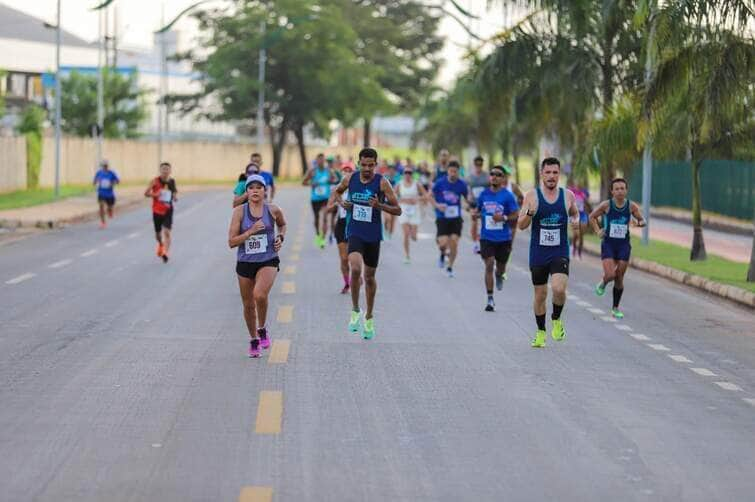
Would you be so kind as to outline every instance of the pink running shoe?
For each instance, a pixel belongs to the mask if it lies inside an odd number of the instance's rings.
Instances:
[[[258,328],[257,333],[260,339],[260,345],[262,349],[267,349],[270,347],[271,343],[267,333],[267,329],[265,328]]]
[[[250,345],[248,354],[250,358],[258,358],[261,356],[261,352],[259,347],[260,345],[260,340],[258,339],[253,339],[250,341]]]

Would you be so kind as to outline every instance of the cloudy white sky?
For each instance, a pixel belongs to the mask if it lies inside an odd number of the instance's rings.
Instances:
[[[166,20],[171,18],[197,0],[122,0],[117,2],[119,32],[124,47],[150,47],[152,43],[152,32],[160,26],[161,11],[164,7]],[[463,55],[465,51],[464,47],[470,43],[469,36],[449,17],[442,19],[441,31],[447,39],[443,54],[446,62],[439,77],[439,83],[446,85],[454,80],[455,75],[464,67]],[[65,29],[87,40],[95,40],[97,36],[97,15],[89,10],[101,0],[62,0],[62,24]],[[470,20],[470,27],[483,37],[489,36],[502,28],[505,22],[504,8],[497,6],[487,8],[488,0],[457,0],[463,7],[480,16],[480,20]],[[0,0],[3,4],[51,22],[55,20],[56,0]],[[190,40],[196,29],[189,18],[178,24],[183,40]],[[439,3],[443,0],[435,0]]]

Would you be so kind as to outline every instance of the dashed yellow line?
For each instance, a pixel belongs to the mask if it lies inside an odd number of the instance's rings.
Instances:
[[[284,294],[295,294],[296,292],[296,286],[295,282],[292,281],[282,282],[281,292]]]
[[[293,306],[289,305],[279,306],[277,317],[277,321],[280,323],[290,323],[293,318]]]
[[[282,364],[287,362],[289,352],[291,343],[290,340],[274,340],[271,348],[268,360],[268,364]]]
[[[255,430],[256,434],[279,434],[281,431],[281,425],[283,410],[283,401],[282,392],[278,391],[261,391],[260,396],[256,421]]]
[[[292,262],[296,262],[299,261],[300,256],[298,255],[300,254],[293,254],[287,259]]]
[[[272,487],[256,486],[247,486],[242,488],[238,500],[240,502],[272,502],[273,491]]]
[[[292,246],[292,250],[294,253],[298,253],[301,252],[302,248],[302,246],[300,243],[296,243],[294,244],[296,245]]]
[[[284,272],[282,272],[286,275],[294,275],[296,272],[296,266],[294,265],[290,265],[285,267],[284,268]]]

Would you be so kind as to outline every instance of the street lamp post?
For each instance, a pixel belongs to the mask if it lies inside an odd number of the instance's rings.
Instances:
[[[257,119],[257,149],[260,150],[264,141],[264,85],[265,79],[266,51],[265,44],[262,43],[259,51],[258,74],[259,87],[258,94]],[[264,40],[266,24],[264,20],[260,22],[260,31]]]
[[[646,220],[646,224],[642,229],[642,244],[646,246],[649,244],[649,231],[651,216],[652,164],[652,136],[648,135],[644,148],[642,171],[643,175],[642,190],[642,202],[643,214]],[[646,87],[650,84],[652,77],[654,62],[654,42],[656,26],[655,19],[656,2],[651,0],[650,4],[649,21],[651,23],[647,46],[644,77]],[[651,111],[648,111],[648,119],[650,116]]]
[[[57,0],[56,48],[56,63],[55,86],[55,174],[54,195],[56,198],[60,196],[60,170],[61,144],[61,119],[62,115],[61,108],[62,94],[61,87],[60,62],[61,40],[61,0]]]
[[[101,164],[103,156],[102,149],[102,137],[104,133],[104,74],[103,62],[104,44],[103,21],[103,12],[99,10],[98,15],[98,69],[97,92],[97,101],[96,154],[97,169]]]

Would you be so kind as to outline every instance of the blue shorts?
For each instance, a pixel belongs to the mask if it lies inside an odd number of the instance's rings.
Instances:
[[[611,241],[607,239],[604,239],[601,244],[601,259],[612,259],[618,261],[629,261],[631,253],[631,244],[627,241]]]
[[[588,222],[588,214],[585,212],[580,212],[580,224],[587,224]]]

